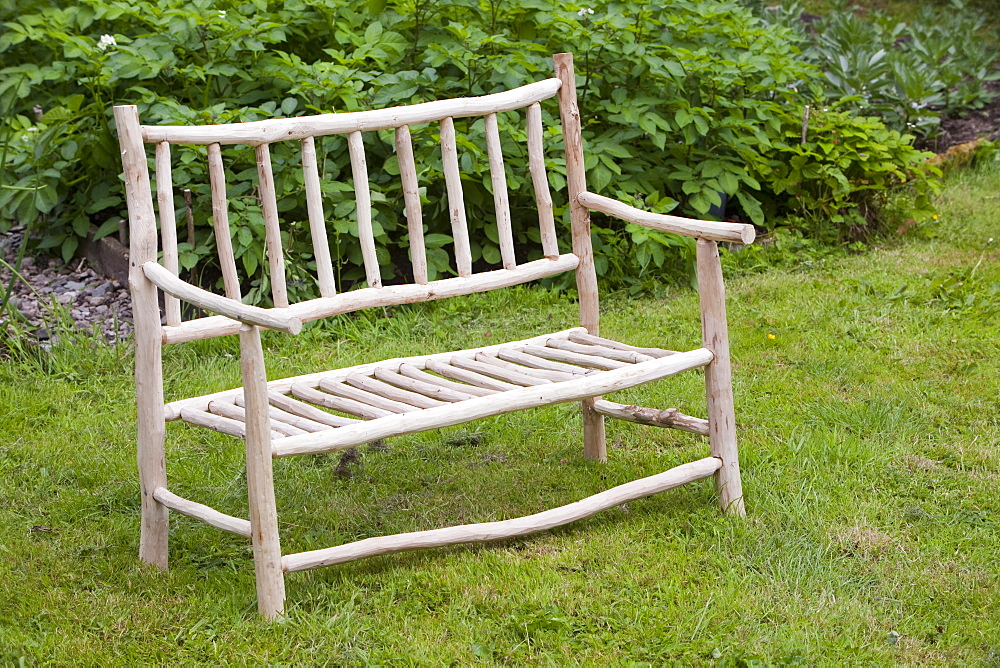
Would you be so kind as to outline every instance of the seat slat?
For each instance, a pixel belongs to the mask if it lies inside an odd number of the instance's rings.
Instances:
[[[346,377],[345,382],[355,387],[387,398],[391,400],[408,404],[420,408],[431,408],[448,404],[448,402],[434,399],[422,394],[405,390],[379,380],[358,374],[352,374]]]
[[[505,391],[519,388],[519,386],[468,370],[459,368],[447,363],[439,361],[428,361],[427,368],[444,377],[468,383],[483,388],[501,391]]]
[[[436,385],[416,377],[405,376],[402,372],[397,373],[386,369],[375,369],[374,374],[378,379],[405,389],[448,402],[458,402],[478,396],[470,393],[451,389],[442,385]],[[413,372],[430,378],[434,377],[413,367]]]
[[[181,419],[188,423],[242,439],[246,439],[246,428],[243,422],[196,409],[184,408],[181,412]],[[271,436],[273,440],[284,438],[284,434],[271,430]]]
[[[540,346],[530,345],[523,348],[526,353],[544,358],[597,369],[608,370],[620,368],[629,364],[596,356],[577,353],[546,346]]]
[[[420,409],[414,406],[391,400],[380,395],[353,387],[342,382],[323,379],[319,381],[319,388],[325,392],[372,406],[393,413],[403,413],[419,411]]]
[[[287,296],[285,269],[279,224],[275,186],[268,144],[260,144],[255,149],[258,172],[259,195],[265,224],[265,237],[273,303],[275,307],[286,308],[289,304]]]
[[[531,367],[512,363],[495,356],[488,355],[483,353],[477,353],[475,359],[480,362],[491,365],[503,368],[522,374],[555,382],[560,382],[566,380],[570,380],[577,377],[577,375],[560,371],[555,371]]]
[[[282,410],[271,404],[268,408],[269,416],[273,423],[278,422],[290,425],[306,432],[313,433],[319,431],[324,431],[333,428],[333,426],[319,422]],[[245,409],[245,402],[243,394],[239,394],[234,399],[234,403],[238,406]],[[345,418],[345,424],[349,422]]]
[[[468,384],[457,382],[428,373],[410,364],[405,363],[400,365],[399,369],[400,373],[408,377],[456,391],[478,396],[485,396],[497,393],[499,390],[486,388]]]
[[[245,424],[246,420],[246,416],[245,409],[241,406],[231,403],[220,401],[214,401],[209,404],[209,411],[216,415],[239,421]],[[298,428],[275,419],[269,414],[269,421],[271,430],[285,436],[292,436],[311,432]]]
[[[504,348],[496,352],[500,359],[530,367],[566,373],[579,376],[594,372],[589,368],[585,368],[562,362],[555,361],[529,354],[522,349],[510,349]]]
[[[608,348],[620,350],[637,352],[655,358],[659,358],[675,354],[678,352],[659,348],[640,347],[622,343],[614,340],[592,335],[581,331],[574,331],[568,335],[569,340],[579,343],[594,345],[599,345]]]
[[[452,358],[451,365],[461,369],[478,373],[521,386],[529,386],[549,384],[553,381],[536,377],[503,367],[456,356]]]
[[[331,414],[321,410],[312,405],[271,390],[268,394],[270,404],[279,409],[315,422],[333,427],[343,426],[357,422],[358,420]]]
[[[601,346],[590,344],[582,344],[569,341],[553,341],[545,344],[550,347],[586,355],[591,355],[612,360],[616,360],[628,363],[636,363],[653,360],[657,358],[632,351],[627,351]]]
[[[374,419],[394,414],[392,412],[350,399],[325,393],[301,383],[294,383],[291,388],[291,393],[296,397],[304,401],[368,419]]]

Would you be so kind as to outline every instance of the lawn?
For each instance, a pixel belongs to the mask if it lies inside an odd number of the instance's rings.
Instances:
[[[46,353],[18,353],[0,366],[0,663],[121,665],[135,663],[455,664],[744,665],[756,658],[770,664],[1000,664],[1000,372],[1000,168],[952,177],[938,202],[941,217],[862,254],[829,256],[766,272],[735,271],[728,284],[737,412],[748,517],[740,519],[718,513],[710,480],[698,482],[535,537],[492,544],[407,553],[288,576],[288,618],[270,625],[258,619],[248,542],[173,515],[170,572],[140,566],[130,350],[65,340]],[[297,551],[374,535],[516,516],[564,503],[707,454],[701,437],[621,423],[610,424],[610,462],[596,465],[582,458],[576,408],[565,405],[366,446],[354,460],[320,455],[276,462],[284,550]],[[302,373],[316,367],[515,338],[574,324],[575,308],[562,297],[533,287],[400,309],[314,328],[295,338],[268,337],[271,376]],[[246,515],[240,442],[171,424],[170,487],[233,514]],[[675,287],[655,297],[604,299],[603,334],[684,349],[700,345],[696,294]],[[166,355],[168,393],[189,395],[239,384],[234,340],[173,346]],[[616,397],[704,416],[700,376],[688,374]]]

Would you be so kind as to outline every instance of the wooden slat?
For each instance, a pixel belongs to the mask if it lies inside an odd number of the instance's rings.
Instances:
[[[577,377],[575,374],[568,373],[561,371],[555,371],[526,366],[512,363],[490,355],[480,353],[475,356],[476,361],[506,369],[522,375],[527,375],[535,378],[544,379],[553,382],[560,382],[566,380],[570,380]]]
[[[635,363],[647,361],[655,358],[651,356],[642,354],[634,351],[628,351],[590,344],[582,344],[571,341],[553,341],[547,346],[551,347],[587,355],[591,355],[613,360],[616,360],[628,363]]]
[[[637,352],[655,358],[659,358],[675,354],[678,352],[659,348],[640,347],[622,343],[614,340],[591,335],[580,331],[571,333],[568,337],[570,341],[591,345],[597,345],[620,350]]]
[[[707,436],[709,432],[708,421],[684,414],[674,408],[665,409],[661,410],[633,405],[627,405],[605,400],[595,401],[594,410],[599,414],[631,422],[652,426],[671,428]]]
[[[467,277],[471,275],[471,253],[461,177],[459,167],[455,130],[453,119],[449,117],[442,120],[440,126],[442,162],[446,182],[446,186],[455,252],[456,268],[460,277]]]
[[[392,384],[404,389],[446,402],[457,402],[472,398],[474,395],[449,389],[441,386],[437,386],[424,381],[408,377],[390,370],[378,368],[374,370],[375,377],[387,383]]]
[[[365,539],[344,545],[283,556],[281,565],[286,572],[293,572],[341,563],[363,558],[403,551],[466,543],[507,539],[547,530],[589,517],[601,511],[712,475],[721,465],[717,459],[711,457],[675,467],[665,472],[630,482],[570,504],[524,517],[493,522],[465,525]]]
[[[322,201],[322,195],[314,137],[308,136],[301,140],[303,169],[310,229],[314,255],[317,265],[317,279],[321,297],[334,297],[336,290]]]
[[[543,252],[546,257],[554,258],[559,255],[554,219],[552,200],[545,165],[542,118],[540,104],[534,103],[526,108],[526,119],[529,165],[538,216]]]
[[[401,364],[399,368],[400,373],[408,377],[448,389],[469,394],[476,396],[486,396],[497,393],[499,390],[475,386],[452,381],[451,380],[430,374],[410,364]]]
[[[510,348],[504,348],[497,352],[499,358],[504,360],[535,368],[567,373],[574,375],[586,375],[595,371],[589,368],[585,368],[532,355],[521,350]]]
[[[498,380],[489,376],[458,368],[447,363],[439,361],[431,361],[427,363],[427,368],[442,376],[474,385],[483,388],[503,391],[515,389],[519,389],[520,386]]]
[[[272,390],[268,394],[270,404],[278,409],[304,418],[314,422],[334,427],[338,427],[357,422],[358,420],[331,414],[321,410],[307,403],[302,402]]]
[[[607,359],[600,357],[572,352],[546,346],[524,346],[523,351],[529,354],[557,361],[598,369],[609,370],[629,366],[627,363]]]
[[[274,179],[268,144],[260,144],[255,149],[258,172],[259,192],[264,220],[267,255],[270,277],[272,299],[275,307],[284,308],[288,306],[285,269],[278,214]]]
[[[212,199],[213,223],[215,238],[225,289],[226,298],[241,301],[241,292],[232,244],[228,214],[228,201],[226,191],[225,170],[221,155],[221,148],[218,143],[208,144],[208,162]]]
[[[222,401],[217,401],[209,403],[209,411],[214,414],[236,420],[242,422],[246,423],[246,413],[244,407],[235,404]],[[304,430],[276,420],[269,411],[269,418],[270,428],[283,436],[292,436],[310,432],[310,430]]]
[[[388,399],[375,393],[366,391],[339,381],[331,381],[323,378],[319,383],[320,389],[331,394],[366,404],[393,413],[404,413],[418,411],[417,407]]]
[[[508,191],[497,119],[496,114],[487,114],[485,118],[485,125],[488,159],[489,163],[498,230],[498,236],[503,266],[506,270],[516,268]]]
[[[301,431],[313,433],[319,431],[324,431],[333,428],[332,426],[322,423],[282,410],[272,404],[268,406],[268,414],[271,420],[272,425],[277,424],[285,424],[295,427]],[[235,405],[245,409],[244,397],[241,393],[234,398]],[[269,391],[269,400],[272,393]],[[212,402],[210,406],[217,402]]]
[[[172,493],[165,488],[161,487],[154,490],[153,497],[168,508],[192,518],[197,519],[217,528],[248,538],[251,536],[250,521],[224,514],[206,505],[194,502]]]
[[[395,142],[405,207],[409,237],[410,254],[415,283],[424,284],[428,282],[426,251],[424,240],[421,204],[411,137],[408,126],[404,125],[396,129]]]
[[[170,149],[170,145],[164,141],[156,145],[155,169],[157,188],[157,199],[162,248],[162,265],[175,275],[179,275],[179,264],[177,242],[176,217],[174,205]],[[181,321],[180,301],[172,295],[164,295],[164,307],[167,325],[178,326]]]
[[[356,208],[359,238],[361,245],[363,260],[369,287],[378,288],[382,286],[372,227],[372,211],[370,187],[367,165],[362,135],[359,131],[348,134],[348,144],[357,204]]]
[[[461,357],[454,357],[451,361],[451,365],[457,368],[478,373],[520,386],[546,385],[553,382],[547,379],[543,379],[503,367]]]
[[[448,404],[448,402],[434,399],[422,394],[405,390],[385,382],[359,374],[351,374],[345,378],[345,382],[359,389],[367,391],[397,402],[405,403],[420,408],[431,408]]]
[[[291,392],[295,397],[311,403],[365,418],[372,419],[394,414],[392,412],[350,399],[325,393],[300,383],[292,384]]]

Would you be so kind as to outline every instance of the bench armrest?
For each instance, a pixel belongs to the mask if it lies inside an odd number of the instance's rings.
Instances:
[[[577,196],[577,202],[589,209],[619,218],[623,220],[664,232],[674,233],[702,239],[750,244],[754,241],[756,232],[753,225],[747,224],[705,221],[649,212],[630,206],[616,200],[589,192],[584,192]]]
[[[170,271],[155,262],[146,262],[142,267],[144,275],[161,290],[173,296],[188,302],[204,310],[220,314],[249,325],[255,325],[298,335],[302,328],[301,318],[287,314],[285,309],[266,309],[243,304],[238,301],[204,290],[180,279]]]

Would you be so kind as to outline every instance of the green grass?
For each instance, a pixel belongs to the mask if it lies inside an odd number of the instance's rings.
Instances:
[[[728,286],[747,519],[720,515],[709,480],[695,483],[535,537],[486,545],[407,553],[288,576],[288,619],[268,626],[256,616],[252,565],[246,541],[173,515],[170,572],[160,572],[137,563],[138,509],[129,351],[66,341],[45,354],[16,353],[0,370],[0,663],[121,665],[135,663],[455,664],[653,664],[744,665],[754,657],[773,664],[1000,664],[1000,498],[1000,339],[999,169],[955,176],[940,199],[941,220],[865,254],[826,257],[796,268],[732,277]],[[577,411],[570,405],[506,416],[365,448],[352,478],[337,475],[338,456],[303,457],[276,462],[284,550],[297,551],[380,534],[528,514],[705,455],[708,446],[698,436],[612,423],[610,463],[598,466],[582,459]],[[525,336],[573,324],[574,308],[557,295],[525,288],[343,320],[292,339],[269,337],[271,375]],[[171,423],[171,488],[235,514],[246,515],[239,441]],[[699,345],[696,296],[679,288],[656,300],[612,296],[604,301],[603,333],[685,349]],[[166,355],[168,393],[177,396],[222,389],[238,382],[235,342],[229,339],[172,347]],[[699,375],[687,375],[618,396],[704,415]]]

